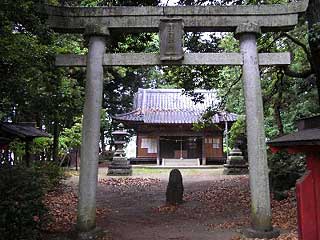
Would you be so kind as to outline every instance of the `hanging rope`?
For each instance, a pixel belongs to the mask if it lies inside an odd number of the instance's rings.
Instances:
[[[189,139],[183,140],[181,136],[181,139],[176,139],[162,138],[161,136],[160,140],[169,141],[173,141],[177,143],[180,142],[190,142],[190,141]],[[197,139],[203,139],[203,137],[194,137],[193,140],[195,143]]]

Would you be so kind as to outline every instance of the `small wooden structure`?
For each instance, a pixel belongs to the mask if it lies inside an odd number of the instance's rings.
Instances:
[[[123,123],[128,127],[133,128],[137,131],[137,148],[135,162],[153,162],[159,164],[171,166],[192,165],[199,165],[200,159],[203,166],[209,161],[224,162],[223,149],[223,132],[226,125],[231,125],[237,118],[236,114],[224,112],[214,114],[211,120],[212,124],[211,126],[200,131],[193,131],[193,124],[197,122],[208,107],[212,106],[218,103],[215,91],[197,90],[196,94],[203,96],[202,102],[194,102],[191,97],[184,94],[181,89],[139,89],[135,96],[133,110],[128,113],[118,115],[112,118]]]
[[[3,151],[7,151],[9,147],[10,142],[17,138],[25,142],[25,160],[28,167],[30,164],[31,157],[30,152],[30,146],[34,138],[41,137],[49,137],[50,135],[36,128],[35,127],[35,123],[31,122],[17,123],[17,124],[5,122],[6,123],[0,123],[0,150]]]
[[[294,133],[277,138],[268,143],[271,148],[274,152],[285,149],[290,153],[306,153],[307,171],[301,179],[297,181],[296,187],[298,214],[299,240],[320,240],[320,115],[314,117],[303,119],[298,122],[298,127],[299,131]]]

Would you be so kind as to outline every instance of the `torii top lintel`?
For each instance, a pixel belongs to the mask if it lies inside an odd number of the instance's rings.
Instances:
[[[235,31],[238,26],[244,24],[254,24],[259,26],[262,32],[284,30],[288,30],[294,27],[297,23],[299,14],[306,11],[308,4],[308,0],[304,0],[299,2],[294,2],[287,4],[263,5],[221,6],[191,6],[157,7],[150,6],[142,7],[130,7],[126,6],[116,7],[62,7],[46,6],[46,12],[48,15],[48,25],[58,32],[83,33],[86,25],[96,25],[107,26],[111,31],[134,32],[158,32],[160,20],[166,18],[179,18],[183,20],[185,31],[210,32],[214,32],[221,31],[226,32]]]

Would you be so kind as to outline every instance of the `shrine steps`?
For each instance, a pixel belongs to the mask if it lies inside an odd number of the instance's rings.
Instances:
[[[191,159],[169,159],[163,158],[162,161],[162,166],[171,167],[189,166],[200,166],[200,160],[199,158]]]

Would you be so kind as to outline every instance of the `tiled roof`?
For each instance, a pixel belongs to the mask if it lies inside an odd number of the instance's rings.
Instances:
[[[307,129],[296,132],[286,135],[283,136],[270,141],[268,141],[268,145],[273,146],[284,146],[299,145],[303,144],[312,145],[319,145],[320,143],[320,128],[315,128],[311,129]]]
[[[6,144],[10,143],[10,139],[2,137],[0,137],[0,146],[1,148],[1,144]]]
[[[198,102],[194,102],[191,97],[184,94],[181,89],[139,89],[134,98],[134,108],[132,112],[116,115],[113,119],[121,121],[131,121],[155,124],[157,123],[162,124],[164,123],[169,124],[191,124],[197,122],[208,108],[218,104],[217,95],[215,91],[197,90],[194,92],[203,96],[203,101]],[[212,119],[212,123],[218,123],[226,120],[230,122],[236,121],[237,117],[236,114],[224,112],[224,113],[215,114]]]
[[[298,128],[299,130],[290,134],[279,137],[268,142],[268,145],[273,146],[280,147],[284,146],[305,145],[315,145],[319,146],[320,144],[320,115],[316,116],[302,119],[298,121]]]
[[[32,126],[28,125],[21,124],[5,123],[0,123],[0,132],[2,132],[6,134],[11,135],[18,137],[25,138],[47,137],[51,136],[49,134],[38,129]]]

